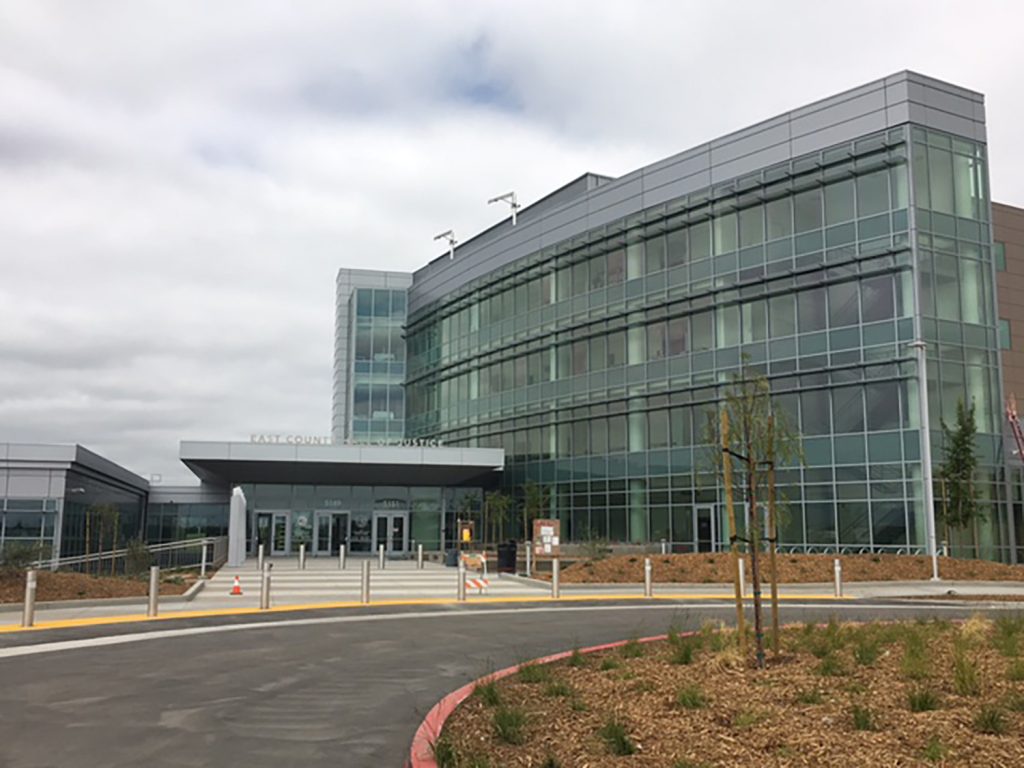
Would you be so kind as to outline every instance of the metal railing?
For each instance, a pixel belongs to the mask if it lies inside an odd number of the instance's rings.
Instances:
[[[29,568],[47,568],[53,570],[66,570],[97,575],[123,575],[134,569],[146,569],[155,565],[164,570],[172,570],[198,567],[204,576],[208,569],[217,569],[227,561],[228,538],[223,536],[191,539],[173,542],[124,548],[85,555],[42,559],[32,564]]]

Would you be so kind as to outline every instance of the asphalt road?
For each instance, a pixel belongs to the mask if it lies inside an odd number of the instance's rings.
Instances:
[[[703,604],[586,604],[482,609],[440,608],[192,621],[10,635],[0,638],[0,767],[5,768],[116,766],[302,766],[401,767],[415,729],[425,713],[443,694],[488,671],[554,651],[665,631],[669,624],[692,629],[708,618],[730,618],[731,606]],[[825,620],[831,615],[864,619],[941,615],[950,619],[976,612],[929,605],[898,607],[847,605],[783,606],[783,621]],[[112,639],[113,645],[54,649],[48,644],[102,635]],[[3,657],[12,647],[36,644],[27,655]]]

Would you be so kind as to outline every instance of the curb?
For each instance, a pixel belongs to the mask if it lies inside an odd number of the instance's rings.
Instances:
[[[518,672],[523,666],[535,664],[546,664],[572,657],[573,650],[556,653],[511,666],[476,679],[444,696],[431,708],[418,728],[413,738],[405,768],[439,768],[433,756],[433,746],[440,734],[448,718],[452,715],[456,708],[470,696],[478,685],[484,682],[502,679]],[[582,654],[588,654],[622,647],[632,641],[627,639],[576,650]],[[656,642],[667,639],[667,633],[635,640],[640,643]],[[679,633],[679,637],[693,636],[696,632]]]
[[[147,605],[147,596],[138,596],[103,598],[97,598],[85,600],[72,600],[42,601],[36,603],[36,611],[42,611],[56,609],[101,607],[106,606],[136,605],[143,606]],[[191,602],[205,586],[206,580],[198,579],[186,592],[179,595],[160,596],[160,604],[186,602]],[[19,602],[0,605],[0,615],[7,613],[21,613],[23,604]]]

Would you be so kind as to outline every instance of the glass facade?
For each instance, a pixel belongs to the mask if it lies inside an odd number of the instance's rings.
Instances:
[[[57,511],[60,503],[59,499],[0,498],[0,551],[6,548],[32,548],[33,552],[38,552],[40,557],[50,556],[52,550],[58,516]]]
[[[353,330],[351,385],[353,416],[351,438],[358,442],[395,442],[403,439],[405,428],[405,392],[404,388],[406,353],[403,328],[406,318],[406,290],[356,288],[350,305],[353,321],[350,326]]]
[[[561,518],[567,538],[642,542],[666,538],[682,550],[723,545],[729,534],[721,524],[722,498],[704,428],[731,377],[744,366],[768,377],[775,400],[801,431],[805,463],[780,469],[778,483],[785,505],[782,545],[798,549],[919,549],[925,546],[917,367],[908,343],[921,336],[927,342],[930,424],[936,465],[941,461],[941,420],[951,421],[958,397],[976,403],[987,523],[976,534],[986,556],[999,554],[1002,514],[999,367],[985,146],[909,124],[788,161],[645,210],[541,250],[474,282],[410,317],[407,428],[410,438],[441,438],[449,445],[505,448],[504,484],[512,491],[529,479],[552,487],[552,513]]]
[[[151,543],[159,543],[179,541],[196,538],[227,536],[229,520],[229,503],[193,503],[157,502],[148,504],[146,530],[146,542]]]

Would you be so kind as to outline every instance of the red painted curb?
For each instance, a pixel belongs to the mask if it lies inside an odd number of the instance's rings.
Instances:
[[[446,695],[429,711],[414,735],[405,768],[437,768],[437,764],[433,756],[433,746],[440,734],[447,720],[458,706],[472,694],[477,685],[489,681],[502,679],[518,672],[521,667],[530,664],[545,664],[567,658],[574,653],[570,650],[543,657],[505,668],[475,680]],[[617,648],[625,645],[631,640],[623,640],[610,643],[579,649],[579,653],[586,654]],[[668,639],[666,634],[637,639],[637,643],[647,643]],[[679,635],[681,637],[692,636],[697,632],[686,632]]]

